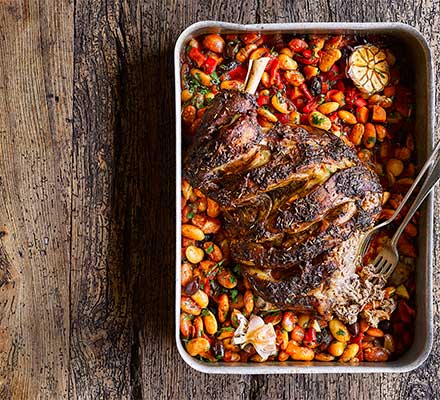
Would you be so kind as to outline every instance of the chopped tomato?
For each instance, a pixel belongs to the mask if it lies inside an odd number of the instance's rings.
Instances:
[[[261,106],[266,105],[270,103],[270,99],[269,96],[259,96],[257,100],[257,104],[261,107]]]
[[[246,76],[247,72],[247,70],[241,63],[240,65],[228,72],[228,74],[231,80],[244,80]]]
[[[198,48],[192,47],[188,53],[189,58],[196,63],[198,67],[201,67],[203,65],[207,58]]]
[[[205,61],[202,67],[205,73],[210,74],[211,74],[214,72],[217,65],[217,60],[212,57],[208,57]]]

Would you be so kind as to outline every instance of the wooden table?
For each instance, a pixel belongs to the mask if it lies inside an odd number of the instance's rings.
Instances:
[[[430,360],[413,373],[399,375],[209,376],[190,370],[177,354],[173,336],[174,268],[174,125],[172,48],[180,31],[197,20],[214,19],[246,23],[309,21],[402,21],[417,27],[430,43],[438,72],[440,56],[440,4],[437,0],[403,1],[283,1],[279,0],[199,1],[1,0],[0,5],[0,323],[0,399],[235,399],[429,399],[440,398],[440,340],[437,334]],[[440,329],[439,237],[437,228],[434,283],[437,296],[435,330]]]

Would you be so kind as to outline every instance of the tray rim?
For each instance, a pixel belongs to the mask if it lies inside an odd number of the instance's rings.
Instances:
[[[432,152],[434,132],[435,83],[431,52],[426,40],[418,30],[409,25],[400,22],[346,23],[333,22],[317,23],[312,22],[302,23],[239,24],[226,22],[205,20],[197,22],[189,26],[178,36],[174,50],[176,130],[176,258],[175,293],[175,341],[180,355],[187,364],[199,372],[219,374],[240,374],[253,375],[263,374],[330,373],[398,373],[409,372],[420,366],[427,358],[432,348],[433,334],[432,295],[432,263],[433,209],[433,194],[429,196],[426,202],[425,211],[426,225],[424,230],[425,236],[425,254],[420,254],[419,259],[424,256],[426,272],[424,285],[426,289],[425,293],[416,295],[419,308],[421,299],[427,317],[425,321],[426,340],[422,349],[412,362],[405,362],[405,356],[395,361],[382,363],[361,363],[357,365],[348,365],[335,363],[299,362],[294,361],[282,363],[278,362],[270,362],[259,364],[235,363],[211,363],[199,361],[188,354],[182,344],[180,337],[180,299],[181,293],[180,276],[181,254],[181,135],[180,72],[180,56],[184,42],[193,35],[200,34],[200,30],[245,32],[256,30],[270,32],[280,31],[285,32],[347,32],[404,33],[416,40],[425,56],[427,114],[426,119],[427,136],[426,153]]]

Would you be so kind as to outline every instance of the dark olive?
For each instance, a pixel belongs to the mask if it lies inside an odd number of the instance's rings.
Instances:
[[[185,286],[184,290],[186,294],[190,296],[196,293],[199,289],[200,288],[199,279],[198,277],[197,277],[193,279]]]
[[[357,336],[359,333],[359,324],[360,323],[356,322],[352,324],[350,324],[347,326],[349,331],[353,336]]]
[[[215,357],[218,359],[222,359],[224,356],[225,351],[224,346],[222,341],[218,339],[214,339],[212,343],[211,348]]]
[[[322,90],[322,84],[321,79],[317,76],[316,76],[312,78],[310,82],[310,92],[314,97],[320,95]]]
[[[379,322],[378,326],[382,331],[386,332],[390,331],[391,325],[390,321],[386,320],[383,320]]]
[[[331,342],[332,342],[333,338],[328,329],[325,328],[320,331],[322,332],[317,332],[317,341],[320,345],[319,348],[321,351],[325,351]]]
[[[226,44],[224,52],[225,58],[234,59],[240,47],[240,43],[237,41],[231,41]],[[230,63],[226,63],[227,66]],[[227,70],[234,68],[232,67]],[[224,62],[223,66],[225,64]]]

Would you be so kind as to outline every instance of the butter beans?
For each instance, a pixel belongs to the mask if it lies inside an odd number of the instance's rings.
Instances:
[[[207,309],[206,309],[202,311],[203,318],[202,316],[205,329],[208,334],[213,335],[217,332],[218,328],[217,320],[216,319],[213,313]]]
[[[299,343],[300,343],[303,341],[305,334],[305,330],[301,326],[297,325],[295,326],[294,326],[290,334],[291,339]]]
[[[221,89],[226,90],[239,90],[242,88],[243,84],[241,81],[237,80],[226,80],[222,82],[221,81],[220,87]]]
[[[344,110],[339,110],[338,113],[339,118],[345,122],[353,125],[357,123],[357,119],[356,119],[355,115],[348,111]]]
[[[268,110],[264,108],[258,108],[257,113],[261,116],[265,118],[269,121],[274,123],[278,121],[278,119],[273,113]]]
[[[285,351],[293,360],[302,361],[312,361],[315,356],[315,354],[313,350],[307,347],[298,346],[294,344],[291,342],[289,342]]]
[[[374,125],[370,123],[366,123],[365,126],[364,134],[362,140],[363,145],[368,149],[373,148],[376,142],[376,130]]]
[[[190,71],[191,74],[194,78],[205,86],[210,86],[213,84],[211,80],[211,76],[198,69],[194,68]]]
[[[271,102],[274,108],[279,112],[284,114],[288,114],[291,110],[291,108],[289,104],[285,98],[279,93],[278,93],[271,97]]]
[[[195,316],[200,315],[201,311],[201,309],[197,303],[190,298],[191,297],[182,296],[181,301],[181,307],[182,311],[188,314],[195,315]]]
[[[220,213],[220,208],[217,202],[216,202],[208,197],[207,200],[207,215],[212,218],[217,218]]]
[[[327,102],[322,104],[318,107],[318,111],[326,115],[338,110],[339,106],[339,103],[335,102]]]
[[[225,322],[227,318],[227,315],[229,311],[229,300],[228,295],[224,293],[219,297],[218,302],[218,318],[221,323]]]
[[[334,360],[335,358],[335,357],[329,354],[325,353],[318,353],[316,354],[314,359],[318,361],[325,362],[329,362]]]
[[[404,169],[404,165],[402,161],[398,159],[391,159],[387,161],[386,166],[386,171],[390,173],[395,177],[399,176],[403,171]]]
[[[380,329],[378,328],[370,327],[366,332],[367,335],[374,337],[382,337],[384,336],[384,332]]]
[[[192,318],[190,314],[182,313],[181,312],[180,319],[180,331],[183,337],[187,338],[191,336],[192,335],[193,327],[191,319]]]
[[[314,111],[309,114],[308,120],[310,125],[317,128],[325,130],[329,130],[331,127],[331,120],[319,111]]]
[[[193,264],[197,264],[204,259],[204,251],[196,246],[191,245],[186,248],[185,255],[188,261]]]
[[[298,66],[297,62],[294,60],[289,56],[285,54],[280,54],[278,58],[279,62],[279,65],[280,69],[287,70],[296,70]]]
[[[240,49],[236,55],[236,60],[242,63],[248,59],[251,52],[252,53],[256,48],[257,50],[257,45],[253,44],[249,44],[244,47]]]
[[[205,308],[207,307],[209,303],[209,299],[207,294],[202,290],[199,289],[196,293],[191,296],[191,297],[197,304],[200,308]]]
[[[350,340],[350,336],[349,332],[347,328],[342,322],[337,319],[332,319],[329,323],[329,327],[330,331],[334,338],[341,342],[347,342]]]
[[[349,138],[352,143],[358,147],[361,143],[362,139],[365,129],[364,125],[360,123],[356,123],[353,127],[349,135]]]
[[[192,268],[190,264],[188,263],[182,263],[181,268],[181,284],[182,286],[186,286],[191,280],[193,276]]]
[[[304,83],[305,79],[304,75],[300,72],[295,70],[289,70],[284,73],[284,76],[288,83],[292,85],[297,87]]]
[[[347,362],[353,359],[357,354],[359,350],[359,345],[355,343],[350,343],[345,349],[339,359],[342,362]]]
[[[182,120],[184,124],[188,126],[192,124],[195,121],[196,117],[197,110],[196,109],[193,105],[188,105],[183,109],[182,114]]]
[[[321,71],[325,72],[329,71],[336,61],[340,59],[342,55],[341,51],[338,49],[328,49],[322,53],[321,59],[319,63],[319,67]]]
[[[341,356],[343,354],[345,347],[345,343],[344,343],[337,341],[333,341],[329,346],[327,350],[332,356],[337,357]]]
[[[195,226],[190,224],[183,224],[182,227],[182,235],[187,238],[195,240],[200,241],[204,240],[205,236],[205,235],[202,230]]]
[[[200,337],[190,340],[187,344],[186,349],[189,354],[194,357],[201,354],[202,353],[209,351],[210,347],[209,341],[204,338]]]
[[[181,94],[181,99],[182,103],[184,103],[188,101],[193,97],[193,93],[188,89],[184,89]]]
[[[225,268],[223,268],[217,273],[216,278],[220,285],[228,289],[231,289],[237,286],[237,280],[236,278],[230,270]]]
[[[268,55],[269,54],[269,50],[268,49],[264,47],[259,47],[261,48],[258,48],[251,53],[249,57],[250,60],[255,60]]]
[[[245,292],[243,302],[244,300],[244,305],[246,313],[249,315],[251,314],[254,308],[254,301],[253,294],[251,290],[246,290]]]
[[[389,353],[386,349],[379,347],[369,347],[364,350],[364,357],[366,361],[381,362],[387,361],[389,357]]]

